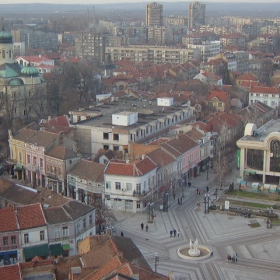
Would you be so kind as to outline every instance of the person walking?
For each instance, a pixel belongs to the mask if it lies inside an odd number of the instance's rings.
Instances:
[[[178,198],[178,205],[180,205],[180,198]]]
[[[174,191],[173,193],[174,201],[176,197],[176,196]]]
[[[209,187],[207,185],[206,190],[208,194],[209,191]]]
[[[144,224],[142,222],[141,224],[141,228],[143,231],[144,227]]]
[[[178,229],[177,234],[179,238],[180,235],[180,231]]]
[[[175,228],[173,231],[174,237],[178,236],[177,235],[177,232]]]
[[[146,231],[147,233],[149,228],[147,224],[146,226]]]
[[[122,231],[121,234],[122,238],[124,235]]]
[[[170,233],[170,237],[172,237],[173,231],[171,228]]]
[[[180,200],[181,204],[182,206],[182,198],[183,200],[182,196]]]
[[[197,193],[198,196],[199,191],[198,187],[196,191]]]

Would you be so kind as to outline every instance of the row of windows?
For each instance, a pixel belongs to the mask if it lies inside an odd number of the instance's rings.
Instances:
[[[144,181],[142,185],[142,183],[136,183],[135,188],[136,186],[136,192],[141,194],[142,188],[143,185],[143,190],[146,190],[149,185],[150,188],[151,184],[154,185],[155,181],[155,176],[152,176],[154,177],[148,179],[148,181]],[[125,183],[125,186],[123,183],[123,189],[122,187],[122,183],[120,182],[115,182],[115,190],[121,190],[132,191],[133,189],[133,184],[131,183]],[[106,189],[112,189],[112,182],[110,181],[106,181]]]
[[[24,242],[25,244],[30,242],[30,240],[29,233],[25,233],[24,236]],[[40,241],[46,240],[45,239],[45,231],[43,230],[39,232],[40,236]]]
[[[275,94],[265,94],[251,93],[250,96],[264,97],[268,97],[275,98],[276,97]]]
[[[2,59],[5,59],[6,57],[6,52],[8,54],[8,58],[12,58],[12,51],[10,50],[8,51],[2,50]]]
[[[16,236],[4,236],[2,242],[3,242],[3,246],[6,246],[10,244],[12,245],[16,245],[17,243],[17,241]]]

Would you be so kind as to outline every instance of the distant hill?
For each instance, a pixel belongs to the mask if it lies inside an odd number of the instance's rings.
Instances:
[[[76,12],[83,11],[88,8],[92,8],[94,4],[90,5],[70,4],[67,5],[63,4],[38,4],[0,4],[0,10],[2,15],[6,13],[22,13],[20,14],[29,13],[45,12],[50,13],[59,13]],[[207,11],[244,11],[242,12],[251,11],[249,12],[256,11],[260,12],[273,11],[275,12],[280,10],[280,3],[234,3],[227,2],[223,3],[207,2]],[[140,11],[145,10],[147,2],[137,3],[103,4],[95,4],[94,6],[96,11],[108,9],[113,10],[138,10]],[[187,2],[161,2],[164,6],[164,12],[169,11],[177,11],[188,10],[188,4],[193,1]]]

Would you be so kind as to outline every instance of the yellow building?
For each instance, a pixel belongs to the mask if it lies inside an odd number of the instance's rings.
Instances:
[[[16,135],[13,136],[12,132],[9,129],[9,139],[10,157],[7,161],[12,167],[15,176],[20,180],[25,180],[25,172],[24,168],[26,164],[25,143],[25,142],[37,132],[37,130],[33,129],[29,124],[29,126],[22,129],[18,131]]]

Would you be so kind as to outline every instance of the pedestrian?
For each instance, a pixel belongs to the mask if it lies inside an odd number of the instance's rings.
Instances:
[[[182,196],[180,200],[181,204],[182,206]]]
[[[198,187],[196,191],[197,193],[198,196],[199,191]]]
[[[228,264],[231,260],[231,256],[228,254],[227,258],[228,262]]]
[[[141,224],[141,228],[143,231],[144,227],[144,224],[142,222]]]
[[[173,233],[175,238],[177,236],[177,232],[174,228]]]
[[[176,196],[174,191],[173,193],[174,201],[176,197]]]
[[[209,187],[207,185],[206,190],[208,194],[209,191]]]
[[[211,250],[211,256],[213,256],[213,247]]]
[[[179,238],[180,235],[180,231],[178,229],[177,234]]]
[[[199,196],[200,194],[200,189],[198,192]]]
[[[237,262],[238,258],[237,252],[235,255],[235,262]]]
[[[147,233],[149,228],[147,224],[146,226],[146,231]]]
[[[122,231],[121,234],[122,238],[124,235]]]
[[[173,231],[174,230],[170,230],[170,237],[172,237]]]
[[[180,205],[180,198],[178,198],[178,205]]]

